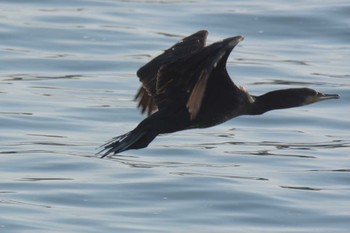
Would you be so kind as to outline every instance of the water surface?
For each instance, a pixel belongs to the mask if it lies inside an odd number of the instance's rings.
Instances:
[[[349,66],[350,42],[350,5],[348,1],[280,1],[114,1],[110,0],[34,1],[0,1],[0,130],[0,232],[153,232],[230,232],[325,232],[346,233],[350,227],[350,161],[349,157],[350,137],[350,71]],[[233,80],[257,95],[276,89],[294,87],[309,87],[323,92],[340,94],[341,99],[292,109],[271,112],[258,117],[248,116],[240,117],[213,128],[184,131],[158,137],[147,149],[130,151],[101,160],[95,154],[98,146],[108,139],[131,130],[143,118],[136,109],[133,97],[140,84],[135,74],[138,68],[183,37],[202,29],[209,30],[208,43],[235,35],[243,35],[246,39],[231,53],[227,68]]]

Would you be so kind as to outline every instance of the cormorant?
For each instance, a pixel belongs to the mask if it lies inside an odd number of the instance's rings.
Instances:
[[[137,75],[140,79],[142,85],[135,98],[142,113],[147,112],[148,116],[132,131],[112,139],[101,147],[104,148],[98,153],[102,154],[102,158],[111,153],[115,154],[127,150],[147,147],[152,140],[160,134],[169,133],[186,129],[211,127],[241,115],[259,115],[271,110],[295,107],[313,103],[323,100],[340,98],[337,94],[324,94],[308,88],[296,88],[277,90],[258,96],[249,95],[246,90],[232,81],[226,69],[226,63],[230,53],[237,44],[243,40],[242,36],[231,37],[205,47],[208,32],[203,30],[190,35],[171,47],[142,67],[137,71]]]

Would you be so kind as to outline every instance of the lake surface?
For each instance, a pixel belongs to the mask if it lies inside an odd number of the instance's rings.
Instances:
[[[350,2],[341,0],[323,1],[319,0],[277,1],[179,1],[148,1],[86,0],[52,1],[0,0],[0,232],[8,233],[109,232],[175,233],[182,232],[219,233],[234,232],[271,233],[275,232],[296,233],[347,233],[350,228],[350,15]],[[136,107],[133,97],[140,84],[135,74],[138,68],[182,38],[201,29],[209,30],[208,43],[241,34],[246,38],[232,52],[227,67],[232,79],[257,96],[270,90],[294,87],[310,87],[326,93],[338,93],[342,99],[322,102],[298,108],[270,112],[260,116],[247,116],[236,118],[216,127],[199,130],[191,130],[160,136],[146,149],[129,151],[102,159],[95,155],[100,145],[110,138],[131,130],[143,119]]]

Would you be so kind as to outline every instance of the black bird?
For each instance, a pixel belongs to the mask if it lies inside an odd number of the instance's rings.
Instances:
[[[162,53],[138,70],[137,75],[142,83],[142,85],[134,99],[139,101],[138,106],[143,114],[146,110],[149,116],[130,132],[114,138],[102,146],[104,148],[98,153],[102,154],[102,158],[111,153],[115,154],[130,149],[138,149],[146,147],[154,138],[160,134],[195,128],[204,128],[214,126],[241,115],[259,115],[271,110],[295,107],[313,103],[323,100],[340,98],[335,94],[324,94],[308,88],[295,88],[272,91],[260,96],[249,95],[244,88],[232,82],[226,69],[226,63],[230,53],[237,44],[243,40],[242,36],[228,38],[205,47],[208,32],[203,30],[187,37]]]

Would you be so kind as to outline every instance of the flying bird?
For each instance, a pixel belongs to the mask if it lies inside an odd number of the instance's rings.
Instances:
[[[148,116],[131,131],[125,134],[115,137],[102,146],[100,153],[102,158],[112,153],[116,154],[131,149],[138,149],[147,147],[159,134],[170,133],[186,129],[203,128],[214,126],[241,115],[259,115],[272,110],[296,107],[314,103],[322,100],[339,99],[339,94],[325,94],[309,88],[292,88],[272,91],[259,96],[250,95],[245,89],[231,80],[226,68],[226,62],[231,52],[238,43],[244,39],[242,36],[231,37],[206,46],[207,31],[203,30],[190,35],[163,52],[138,70],[137,74],[142,84],[135,98],[142,113],[147,112]]]

